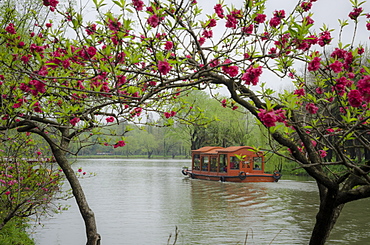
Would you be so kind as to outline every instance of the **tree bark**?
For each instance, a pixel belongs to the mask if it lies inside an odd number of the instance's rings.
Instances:
[[[329,236],[331,231],[335,224],[340,214],[344,204],[337,205],[337,192],[335,191],[326,190],[321,196],[320,205],[319,210],[316,216],[316,221],[311,237],[309,245],[324,245]]]
[[[86,199],[84,192],[80,183],[76,175],[68,161],[66,157],[65,152],[54,147],[52,147],[53,154],[57,162],[62,169],[70,185],[81,215],[82,215],[85,225],[86,234],[87,238],[87,242],[86,245],[100,245],[101,238],[97,231],[97,227],[94,212],[90,208]]]

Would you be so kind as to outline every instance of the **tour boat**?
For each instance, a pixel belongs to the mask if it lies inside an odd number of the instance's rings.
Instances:
[[[248,146],[236,146],[224,148],[222,147],[213,147],[207,146],[196,150],[192,150],[192,169],[183,168],[182,173],[189,176],[194,179],[235,182],[277,182],[281,177],[281,166],[280,170],[276,170],[272,173],[264,173],[265,165],[263,152],[253,150],[253,148]]]

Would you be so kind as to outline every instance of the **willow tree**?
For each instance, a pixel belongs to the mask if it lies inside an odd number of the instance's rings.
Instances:
[[[99,129],[124,121],[137,121],[148,111],[154,110],[164,114],[164,118],[171,119],[180,115],[179,111],[193,109],[179,106],[163,112],[173,100],[181,99],[187,88],[212,89],[222,86],[226,87],[233,101],[221,102],[225,106],[231,106],[235,102],[249,111],[268,129],[270,136],[281,148],[273,150],[295,161],[316,180],[320,195],[320,204],[310,244],[324,244],[344,205],[349,202],[370,196],[369,166],[366,161],[355,161],[347,155],[347,141],[354,137],[358,139],[356,147],[369,150],[368,132],[370,92],[368,88],[370,81],[369,70],[363,63],[364,48],[353,43],[343,44],[341,40],[333,41],[332,32],[324,26],[317,32],[314,27],[314,18],[310,10],[315,1],[299,1],[290,13],[282,9],[273,11],[271,17],[267,17],[265,0],[253,1],[247,0],[239,7],[215,4],[213,13],[204,14],[196,0],[188,1],[173,0],[163,1],[114,1],[114,12],[106,12],[103,1],[94,0],[97,16],[95,21],[86,22],[82,13],[73,6],[64,7],[55,0],[43,0],[44,6],[58,17],[46,23],[37,23],[27,36],[18,32],[19,21],[11,19],[2,22],[0,41],[2,45],[0,56],[1,118],[0,130],[15,130],[39,135],[48,143],[55,158],[68,179],[86,225],[87,244],[98,244],[100,240],[93,212],[89,207],[78,180],[67,159],[67,154],[74,154],[68,146],[77,139],[81,146],[98,143],[117,148],[125,145],[124,137],[113,141],[104,140],[103,136],[91,142],[92,136],[103,134]],[[283,77],[290,77],[297,90],[277,94],[266,84],[262,83],[261,74],[268,72],[275,76],[277,82]],[[358,29],[363,10],[356,0],[352,0],[353,9],[349,10],[349,20],[353,22],[354,31]],[[341,118],[332,115],[333,107],[342,108]],[[340,33],[346,32],[347,21],[340,21]],[[334,156],[330,162],[324,155],[330,148]],[[297,73],[294,67],[304,67],[304,73]]]

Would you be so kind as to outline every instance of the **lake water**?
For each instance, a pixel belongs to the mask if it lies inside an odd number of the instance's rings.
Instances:
[[[277,183],[226,183],[187,179],[181,173],[181,167],[190,165],[190,160],[104,159],[90,160],[78,160],[74,165],[75,169],[82,167],[84,171],[97,173],[95,177],[81,179],[88,200],[96,216],[99,232],[102,237],[102,245],[153,245],[166,244],[172,235],[169,244],[173,244],[176,226],[178,230],[177,244],[220,244],[243,244],[247,236],[247,244],[307,244],[313,226],[318,204],[318,194],[315,182],[307,180],[288,179],[285,177]],[[33,237],[38,245],[80,245],[86,243],[84,225],[73,198],[65,203],[72,205],[68,211],[43,220],[43,226],[34,229]],[[347,205],[334,230],[327,244],[352,244],[361,245],[370,244],[370,200],[362,200]]]

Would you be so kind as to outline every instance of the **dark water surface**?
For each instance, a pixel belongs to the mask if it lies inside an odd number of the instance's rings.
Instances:
[[[279,183],[226,183],[187,179],[181,173],[181,167],[190,165],[190,160],[138,160],[106,159],[90,160],[79,160],[75,164],[76,169],[82,167],[84,171],[97,173],[96,177],[81,179],[89,202],[96,216],[99,232],[102,236],[102,245],[154,245],[167,244],[170,235],[172,245],[176,225],[179,232],[177,244],[220,244],[243,244],[247,235],[247,244],[307,244],[316,214],[319,195],[314,181],[283,178]],[[72,198],[67,203],[71,205],[69,210],[43,221],[44,226],[36,228],[33,235],[38,245],[81,245],[86,243],[83,221]],[[352,244],[361,245],[370,244],[370,199],[347,204],[327,244]]]

